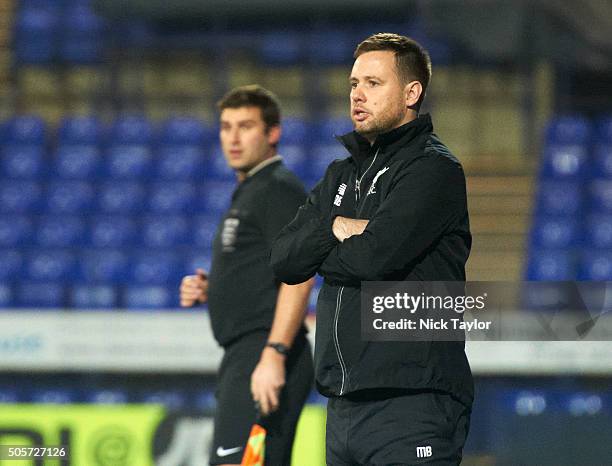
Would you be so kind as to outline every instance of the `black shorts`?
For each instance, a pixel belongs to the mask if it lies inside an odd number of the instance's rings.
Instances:
[[[375,466],[418,465],[423,464],[445,466],[460,465],[463,447],[468,433],[471,410],[446,393],[436,391],[394,392],[387,391],[373,391],[347,397],[331,398],[328,403],[328,410],[326,440],[326,461],[328,466],[355,466],[360,465]]]
[[[250,389],[251,375],[257,364],[268,337],[268,332],[257,332],[241,338],[227,347],[218,374],[216,395],[217,405],[214,421],[214,435],[210,458],[210,465],[225,464],[240,464],[251,427],[255,423],[257,415]],[[265,449],[265,465],[270,466],[289,465],[295,430],[302,408],[312,388],[314,375],[312,357],[310,344],[304,334],[300,333],[293,344],[286,363],[286,384],[281,394],[279,409],[259,422],[267,429]]]

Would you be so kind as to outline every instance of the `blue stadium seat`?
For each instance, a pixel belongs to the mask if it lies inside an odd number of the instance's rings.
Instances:
[[[177,255],[170,252],[156,252],[148,249],[148,251],[139,253],[134,256],[132,260],[130,278],[130,283],[141,285],[167,285],[172,283],[178,283],[182,277]]]
[[[62,283],[56,282],[40,283],[42,282],[30,282],[22,281],[16,285],[16,295],[15,299],[18,306],[30,308],[52,308],[56,309],[66,307],[66,290]]]
[[[155,175],[157,179],[172,180],[201,180],[205,173],[205,154],[201,147],[190,145],[183,146],[163,146],[158,153],[158,161],[155,170]]]
[[[30,281],[46,282],[61,281],[66,281],[74,278],[76,259],[74,253],[64,250],[47,250],[31,251],[26,256],[26,262],[24,270],[24,278]]]
[[[189,253],[187,254],[184,263],[183,269],[182,271],[183,275],[194,274],[198,268],[204,269],[206,272],[210,271],[212,259],[211,261],[210,250],[208,248],[208,252],[196,253],[197,254]]]
[[[27,213],[34,213],[38,211],[41,205],[42,189],[38,183],[29,181],[4,180],[0,185],[0,213],[22,214]]]
[[[94,216],[91,221],[89,240],[89,244],[97,248],[108,248],[132,246],[136,241],[138,232],[136,223],[131,217],[119,216]]]
[[[585,247],[597,249],[612,249],[612,215],[592,215],[587,218],[584,228],[585,242]]]
[[[172,117],[163,122],[160,129],[159,143],[163,145],[180,146],[201,146],[205,144],[211,143],[214,138],[214,133],[211,128],[207,127],[201,119],[189,117]]]
[[[60,182],[53,182],[48,186],[46,198],[46,212],[53,214],[82,214],[90,212],[94,202],[94,189],[89,183],[80,181],[64,181]]]
[[[152,142],[153,132],[153,128],[150,122],[144,116],[130,115],[126,115],[115,120],[110,132],[110,144],[133,145],[147,145]]]
[[[580,239],[580,226],[576,220],[563,217],[537,217],[531,233],[532,244],[540,248],[549,249],[558,249],[576,246]]]
[[[33,231],[33,223],[30,217],[25,216],[7,215],[0,215],[0,248],[7,248],[24,245],[29,243],[31,239]]]
[[[216,234],[219,221],[218,217],[207,215],[201,215],[194,218],[193,227],[193,231],[190,237],[194,246],[201,248],[212,249],[212,243]]]
[[[338,136],[342,136],[353,131],[354,130],[354,126],[350,118],[346,117],[329,117],[321,120],[315,127],[315,142],[322,144],[330,144],[334,142],[334,138]]]
[[[174,308],[178,307],[178,301],[177,286],[169,287],[161,285],[130,285],[125,288],[123,298],[123,305],[128,309],[134,310],[161,309]]]
[[[213,414],[215,411],[217,406],[217,402],[214,389],[208,389],[198,392],[195,397],[195,408],[201,412]]]
[[[12,286],[9,284],[0,282],[0,310],[8,308],[14,306],[14,299]],[[0,390],[0,403],[2,403],[2,395]]]
[[[173,215],[166,215],[162,216],[154,216],[148,217],[143,220],[142,235],[142,239],[144,246],[154,248],[171,248],[187,244],[189,239],[189,222],[184,217]]]
[[[599,281],[612,281],[612,253],[608,252],[603,252],[599,250],[591,251],[588,250],[583,252],[580,261],[578,272],[578,280]]]
[[[589,159],[586,146],[576,145],[554,145],[548,147],[544,152],[544,159],[540,176],[542,178],[548,179],[579,180],[585,177],[588,173]]]
[[[22,401],[19,395],[20,391],[14,388],[2,387],[0,389],[0,404],[9,404],[7,405],[18,403]]]
[[[44,155],[44,148],[39,145],[20,145],[13,144],[3,147],[1,159],[2,173],[5,177],[15,179],[36,179],[41,177],[46,174],[46,161]]]
[[[203,211],[213,214],[225,211],[230,205],[232,195],[236,187],[236,183],[227,181],[207,181],[202,188],[202,193],[199,197]]]
[[[343,159],[349,156],[349,155],[341,144],[335,142],[331,142],[327,144],[317,144],[312,147],[309,159],[310,169],[308,178],[319,181],[322,178],[331,162],[338,159]]]
[[[14,280],[22,275],[23,257],[21,253],[13,249],[0,250],[0,281],[4,283]]]
[[[106,284],[120,284],[125,283],[129,275],[130,260],[128,254],[122,250],[116,249],[102,249],[98,250],[87,250],[83,251],[79,258],[79,279],[88,284],[95,284],[99,285]]]
[[[144,209],[145,205],[146,192],[143,186],[136,182],[110,182],[101,186],[99,193],[98,206],[101,213],[112,214],[139,213]]]
[[[600,118],[596,123],[597,131],[597,140],[602,143],[610,145],[612,142],[612,115],[608,115]]]
[[[105,24],[101,17],[94,14],[91,8],[86,5],[80,5],[76,4],[66,12],[62,17],[62,27],[63,33],[59,47],[60,59],[68,63],[87,64],[102,62],[105,42],[104,37]]]
[[[55,389],[35,389],[32,393],[31,398],[31,402],[35,403],[52,404],[70,404],[78,401],[77,397],[73,389],[66,388],[59,388]]]
[[[310,132],[310,124],[305,120],[298,117],[287,117],[282,119],[282,127],[281,144],[294,145],[305,145],[309,143],[311,135]]]
[[[577,214],[581,210],[583,203],[583,198],[582,187],[579,183],[551,181],[544,181],[540,183],[536,207],[538,213],[545,215],[564,215],[569,216]]]
[[[304,38],[296,31],[284,31],[280,32],[267,33],[262,36],[260,40],[259,55],[264,64],[275,65],[298,65],[305,56],[303,45]]]
[[[151,151],[147,146],[141,145],[116,145],[111,147],[106,155],[104,173],[114,179],[146,179],[152,172],[154,159]]]
[[[345,30],[319,29],[315,29],[309,37],[308,44],[308,51],[309,59],[313,64],[336,65],[344,65],[351,62],[355,45],[355,41],[351,33]]]
[[[47,248],[68,247],[83,245],[86,230],[84,221],[81,217],[73,216],[57,216],[45,216],[40,219],[35,237],[36,244],[40,247]]]
[[[23,115],[12,118],[3,125],[0,140],[3,144],[37,145],[41,146],[45,144],[46,136],[46,124],[40,117],[29,115]]]
[[[600,143],[595,146],[592,153],[591,174],[592,178],[602,178],[612,179],[612,142],[608,143]]]
[[[588,143],[591,132],[591,124],[586,118],[579,116],[561,116],[551,120],[547,128],[546,134],[547,140],[547,144],[578,144],[583,145]]]
[[[129,399],[128,394],[125,390],[119,389],[97,389],[87,393],[85,401],[89,403],[107,405],[124,404],[128,403]]]
[[[211,155],[208,157],[206,169],[206,177],[218,180],[235,180],[235,172],[229,167],[223,154],[221,146],[218,143],[212,146]]]
[[[527,276],[527,280],[540,281],[556,281],[573,280],[576,275],[575,261],[572,253],[566,250],[546,250],[542,251],[531,251],[528,261]]]
[[[14,50],[16,60],[21,63],[34,64],[48,64],[56,57],[59,18],[61,14],[59,8],[41,8],[31,7],[25,8],[18,12],[15,21]]]
[[[104,130],[102,123],[94,116],[76,116],[72,117],[67,117],[63,119],[58,130],[57,136],[59,145],[73,145],[96,146],[103,142]]]
[[[143,394],[142,399],[142,403],[164,405],[168,410],[174,411],[184,409],[187,405],[187,399],[185,395],[178,391],[155,391]]]
[[[285,166],[299,177],[307,177],[310,171],[307,163],[306,150],[304,146],[298,145],[282,145],[279,149],[279,154],[282,155]]]
[[[64,179],[70,179],[93,180],[99,176],[102,159],[100,151],[95,145],[62,145],[57,148],[54,159],[54,172],[57,177]]]
[[[161,214],[176,214],[188,212],[192,210],[196,202],[197,190],[194,184],[186,182],[159,182],[152,185],[150,190],[148,208],[150,212]]]
[[[70,306],[77,309],[113,309],[118,306],[119,298],[117,289],[113,286],[107,285],[73,285],[70,291],[69,302]]]
[[[591,210],[602,213],[612,213],[612,180],[597,179],[591,182],[588,187]]]

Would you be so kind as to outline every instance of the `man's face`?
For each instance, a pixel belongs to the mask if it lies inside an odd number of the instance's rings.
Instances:
[[[273,145],[278,142],[280,132],[278,127],[274,127],[267,130],[261,114],[261,110],[257,107],[241,107],[239,108],[226,108],[221,112],[220,121],[220,139],[224,155],[229,166],[234,170],[245,173],[275,153]]]
[[[351,108],[351,117],[356,131],[371,141],[379,134],[387,132],[409,121],[409,117],[404,88],[398,76],[394,52],[390,51],[372,51],[361,54],[355,61],[350,78],[351,90],[350,94]]]

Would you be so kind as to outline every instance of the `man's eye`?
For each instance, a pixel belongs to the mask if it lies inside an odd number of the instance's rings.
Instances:
[[[350,87],[354,89],[357,87],[357,83],[353,82],[351,84],[350,82]]]
[[[379,85],[379,83],[375,81],[370,81],[369,84],[370,82],[370,86],[374,87],[378,85]]]

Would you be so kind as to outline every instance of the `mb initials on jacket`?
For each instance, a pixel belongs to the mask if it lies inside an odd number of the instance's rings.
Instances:
[[[417,446],[416,449],[416,454],[417,458],[421,458],[430,457],[433,455],[432,448],[431,446]]]
[[[338,206],[338,208],[341,204],[344,195],[347,188],[347,184],[342,183],[338,188],[337,194],[335,197],[334,201],[334,205]]]

